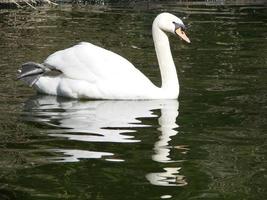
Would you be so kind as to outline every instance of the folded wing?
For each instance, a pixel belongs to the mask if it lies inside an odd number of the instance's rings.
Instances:
[[[72,79],[85,80],[93,84],[98,83],[102,81],[107,82],[118,82],[121,84],[126,84],[131,82],[134,84],[138,84],[151,83],[149,79],[147,78],[127,60],[119,55],[89,43],[83,42],[70,48],[55,52],[46,59],[44,63],[60,71],[67,77]]]

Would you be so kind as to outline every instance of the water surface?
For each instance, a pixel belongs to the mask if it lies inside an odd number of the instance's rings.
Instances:
[[[36,10],[0,10],[0,17],[0,152],[0,199],[254,199],[264,199],[267,195],[266,174],[267,84],[267,21],[266,8],[262,6],[180,6],[172,2],[147,7],[143,5],[135,7],[90,6],[80,7],[65,6],[57,8],[44,8]],[[189,45],[170,35],[173,56],[177,67],[181,89],[179,100],[163,101],[81,101],[36,94],[32,89],[15,80],[16,71],[20,64],[29,60],[41,62],[52,52],[69,47],[81,41],[88,41],[116,52],[127,58],[151,79],[155,84],[160,85],[160,78],[151,35],[151,25],[155,16],[162,11],[171,12],[182,18],[189,27],[188,34],[193,44]]]

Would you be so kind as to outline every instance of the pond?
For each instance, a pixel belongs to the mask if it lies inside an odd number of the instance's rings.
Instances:
[[[143,199],[254,199],[265,199],[267,195],[266,135],[267,121],[267,8],[263,6],[181,6],[172,1],[159,4],[140,4],[124,6],[77,6],[41,7],[36,10],[28,9],[0,10],[0,167],[0,199],[42,199]],[[82,101],[38,94],[31,88],[16,80],[16,71],[22,63],[29,61],[41,62],[54,51],[67,48],[81,41],[87,41],[118,53],[130,61],[160,87],[160,77],[151,34],[151,24],[157,13],[168,11],[182,18],[188,27],[187,34],[193,43],[189,45],[170,35],[171,47],[179,78],[181,92],[178,100],[128,101]]]

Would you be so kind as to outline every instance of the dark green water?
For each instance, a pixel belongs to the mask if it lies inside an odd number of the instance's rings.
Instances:
[[[0,10],[0,182],[0,199],[106,199],[228,199],[264,200],[267,195],[267,151],[267,18],[267,9],[261,6],[217,7],[180,7],[172,3],[147,7],[143,5],[134,9],[117,7],[90,7],[78,8],[68,7],[32,10]],[[155,16],[162,11],[169,11],[182,18],[189,27],[188,34],[193,44],[188,45],[173,36],[169,36],[181,86],[179,101],[81,101],[38,95],[30,88],[15,80],[16,71],[20,64],[30,60],[40,62],[53,52],[73,45],[80,41],[88,41],[116,52],[127,58],[159,86],[160,80],[151,34],[151,24]]]

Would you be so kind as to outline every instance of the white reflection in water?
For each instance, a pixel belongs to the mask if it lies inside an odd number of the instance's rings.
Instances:
[[[177,135],[178,131],[174,130],[179,126],[175,123],[179,113],[178,110],[178,102],[174,100],[174,103],[168,104],[161,108],[161,115],[158,120],[160,126],[159,126],[158,130],[161,131],[161,135],[159,136],[159,140],[154,144],[154,148],[155,154],[151,156],[154,161],[162,163],[167,163],[178,162],[178,160],[174,160],[170,158],[170,150],[178,147],[173,147],[169,144],[173,136]],[[183,186],[188,185],[186,181],[185,176],[179,174],[180,167],[166,167],[163,172],[147,173],[146,177],[151,184],[161,186]],[[188,148],[183,148],[185,154],[187,149]]]
[[[57,162],[77,162],[81,159],[85,159],[92,158],[99,159],[103,157],[104,156],[111,156],[115,154],[103,152],[96,152],[92,151],[78,150],[60,149],[51,149],[51,151],[56,152],[62,153],[66,156],[58,157],[54,157],[49,159],[52,161]]]
[[[152,155],[152,160],[163,163],[170,163],[177,162],[177,160],[172,160],[170,156],[171,150],[178,149],[169,144],[173,136],[179,133],[174,129],[177,128],[176,119],[178,115],[178,107],[179,105],[177,100],[161,100],[139,101],[90,101],[68,100],[59,98],[52,96],[36,96],[26,102],[24,120],[37,122],[48,125],[51,129],[46,129],[48,135],[55,137],[62,137],[71,140],[91,142],[118,143],[130,143],[143,142],[128,133],[134,133],[138,127],[145,127],[149,126],[142,123],[139,119],[146,118],[158,118],[152,111],[161,110],[161,115],[158,119],[160,135],[158,140],[154,145],[154,155]],[[120,162],[125,161],[117,157],[114,152],[105,152],[71,149],[51,149],[52,152],[63,154],[60,156],[51,158],[52,161],[59,162],[76,162],[82,159],[86,159],[93,158],[98,159],[103,158],[107,161]],[[185,177],[179,174],[180,167],[165,167],[163,172],[148,173],[146,177],[151,184],[165,186],[182,186],[186,185]],[[188,149],[184,148],[185,154]]]
[[[181,168],[170,167],[168,168],[164,168],[165,172],[151,173],[147,174],[146,177],[150,182],[151,184],[161,186],[183,186],[187,185],[187,183],[184,176],[183,175],[179,175],[179,171]]]
[[[134,136],[124,134],[127,133],[135,132],[134,128],[148,126],[141,123],[141,121],[137,118],[154,117],[158,117],[150,111],[156,109],[160,106],[160,101],[95,101],[61,100],[51,96],[42,96],[31,100],[27,104],[28,110],[34,111],[34,116],[32,114],[29,120],[44,123],[50,126],[57,127],[60,129],[52,129],[48,131],[49,136],[64,137],[73,140],[93,142],[107,142],[126,143],[141,142],[138,140],[134,139]]]
[[[170,104],[166,104],[161,110],[161,117],[159,117],[158,121],[160,126],[158,129],[162,134],[159,138],[159,140],[155,143],[154,147],[155,153],[152,157],[153,160],[159,162],[175,162],[169,158],[170,153],[170,149],[169,142],[171,141],[171,137],[176,135],[178,132],[173,129],[179,127],[176,123],[176,119],[179,113],[178,110],[178,102],[174,100],[174,103]]]

